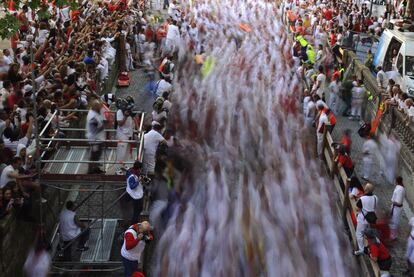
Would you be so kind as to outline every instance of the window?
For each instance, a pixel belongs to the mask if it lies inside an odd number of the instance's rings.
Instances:
[[[406,56],[405,63],[405,75],[409,76],[410,78],[414,78],[414,56]]]

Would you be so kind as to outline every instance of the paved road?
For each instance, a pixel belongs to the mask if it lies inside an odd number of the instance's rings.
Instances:
[[[412,214],[406,202],[405,204],[405,208],[402,214],[400,225],[399,237],[396,242],[389,246],[390,251],[393,259],[393,264],[391,270],[392,276],[403,276],[403,273],[406,269],[406,265],[404,256],[406,248],[406,240],[409,235],[410,228],[408,224],[408,218],[411,218]],[[356,133],[359,128],[359,122],[351,121],[347,117],[337,116],[337,123],[333,133],[334,141],[339,141],[341,138],[343,130],[348,129],[352,130],[352,145],[351,156],[354,163],[357,177],[362,176],[362,146],[365,140]],[[378,203],[382,216],[386,216],[390,211],[392,193],[393,193],[394,186],[387,183],[381,175],[380,170],[379,162],[376,160],[372,170],[373,176],[370,181],[375,185],[375,193],[379,199]]]

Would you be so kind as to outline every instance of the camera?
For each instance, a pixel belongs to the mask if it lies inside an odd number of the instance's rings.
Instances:
[[[115,104],[116,104],[117,109],[120,109],[125,115],[134,117],[138,112],[136,111],[134,111],[135,105],[133,98],[130,96],[125,97],[127,98],[121,98],[117,99]]]

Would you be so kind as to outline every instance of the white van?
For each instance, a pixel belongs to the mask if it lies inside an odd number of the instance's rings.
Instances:
[[[375,67],[381,66],[385,72],[394,71],[392,75],[398,77],[394,77],[395,81],[401,85],[403,91],[407,92],[410,96],[414,96],[414,32],[408,31],[405,29],[395,27],[392,29],[385,29],[380,39],[374,58],[373,63]]]

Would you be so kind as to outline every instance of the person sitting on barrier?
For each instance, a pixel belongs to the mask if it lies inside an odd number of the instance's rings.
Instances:
[[[75,210],[75,206],[73,201],[67,201],[66,204],[65,209],[61,212],[59,220],[59,224],[60,236],[63,243],[62,247],[63,255],[64,260],[71,261],[71,245],[78,239],[77,247],[77,251],[85,251],[89,249],[85,245],[89,238],[90,230],[86,225],[80,222],[76,214]]]
[[[144,251],[146,243],[148,243],[154,239],[152,232],[152,227],[148,221],[142,221],[144,222],[133,224],[127,229],[124,234],[123,244],[121,250],[121,255],[124,267],[124,277],[131,277],[133,273],[137,271],[140,266],[142,252]]]
[[[378,266],[381,271],[381,276],[383,277],[390,276],[388,271],[390,270],[392,263],[392,259],[390,254],[388,250],[378,237],[376,230],[372,228],[367,228],[364,232],[365,236],[367,237],[368,243],[367,251],[371,260],[377,262]]]
[[[356,176],[352,176],[350,181],[349,188],[349,197],[355,201],[359,200],[359,198],[363,196],[365,192],[364,189],[364,188],[359,180]]]
[[[375,213],[377,205],[377,196],[373,195],[374,188],[374,184],[368,183],[364,186],[365,195],[360,198],[356,203],[357,211],[357,222],[356,233],[358,248],[358,250],[354,251],[354,255],[360,255],[364,253],[364,231],[368,228],[370,224],[376,224],[376,213]]]
[[[102,111],[102,103],[98,100],[92,100],[91,107],[88,113],[86,121],[86,136],[89,141],[91,151],[90,155],[90,159],[93,163],[89,164],[88,174],[99,173],[105,173],[105,171],[101,170],[98,163],[95,163],[100,159],[102,152],[103,141],[105,140],[105,118]]]
[[[409,98],[405,100],[406,109],[405,114],[406,112],[406,122],[407,126],[411,123],[413,123],[414,121],[414,102],[412,98]]]

